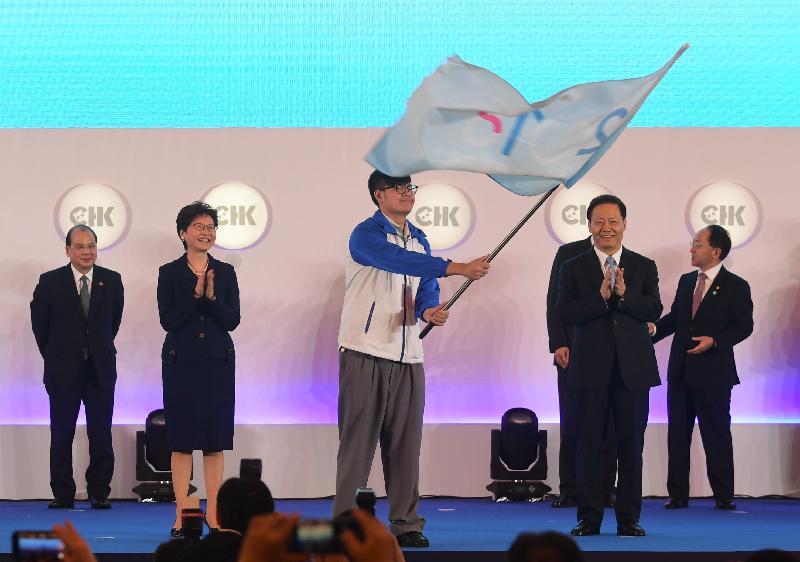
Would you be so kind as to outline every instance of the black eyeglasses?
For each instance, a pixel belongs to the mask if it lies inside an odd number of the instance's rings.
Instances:
[[[400,195],[404,195],[410,193],[414,195],[420,186],[413,184],[406,184],[404,185],[390,186],[380,189],[383,190],[393,189]]]
[[[194,228],[194,229],[199,231],[203,231],[207,230],[212,232],[216,231],[218,227],[212,224],[194,223],[190,225]]]

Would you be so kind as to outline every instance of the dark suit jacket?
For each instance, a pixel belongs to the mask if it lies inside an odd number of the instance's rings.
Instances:
[[[188,265],[186,254],[176,260],[162,266],[159,270],[157,295],[160,323],[167,333],[162,350],[162,362],[200,361],[206,359],[234,359],[234,347],[229,332],[235,329],[240,321],[239,289],[235,270],[231,265],[217,260],[209,255],[208,269],[215,271],[215,300],[211,301],[204,296],[198,299],[193,296],[197,278]]]
[[[585,239],[564,244],[558,248],[551,269],[546,302],[546,313],[550,352],[554,353],[559,347],[571,347],[571,327],[565,325],[558,312],[557,303],[559,274],[561,266],[567,261],[592,248],[591,236]]]
[[[624,384],[628,388],[648,388],[660,384],[656,359],[646,323],[659,317],[663,309],[660,299],[656,263],[649,259],[623,247],[619,265],[624,269],[626,291],[623,301],[614,296],[606,303],[598,293],[604,276],[596,252],[591,249],[563,264],[560,273],[557,305],[564,323],[572,326],[572,346],[568,371],[568,380],[571,387],[579,389],[600,389],[608,386],[616,356]]]
[[[116,351],[114,340],[120,326],[124,302],[124,293],[121,277],[117,272],[95,265],[93,270],[88,319],[84,315],[72,270],[69,265],[41,274],[30,304],[32,329],[40,352],[44,360],[44,385],[63,387],[77,385],[84,367],[84,351],[88,351],[101,384],[114,386],[116,378]]]
[[[691,316],[692,300],[699,272],[695,271],[681,275],[671,311],[656,323],[657,330],[653,340],[658,341],[674,333],[668,367],[668,381],[675,381],[684,369],[686,383],[692,386],[732,386],[739,383],[734,357],[733,347],[748,337],[753,332],[753,306],[749,284],[745,280],[726,270],[723,265],[701,303],[693,320]],[[697,345],[691,338],[698,336],[712,336],[716,341],[715,347],[699,355],[687,355],[685,351]]]

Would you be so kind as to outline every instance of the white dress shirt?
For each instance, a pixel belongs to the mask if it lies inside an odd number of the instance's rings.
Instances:
[[[87,286],[90,296],[91,294],[92,281],[93,271],[93,267],[85,274],[79,272],[72,264],[71,267],[75,282],[77,291],[80,296],[81,281],[80,280],[84,274],[87,278]]]
[[[705,297],[709,289],[712,285],[722,266],[722,261],[720,263],[704,272],[707,278],[703,293],[703,298]],[[699,276],[700,270],[698,270],[698,281],[696,281],[695,290],[697,286],[697,282],[699,282]]]
[[[601,269],[605,276],[606,268],[606,259],[609,256],[595,246],[592,246],[599,260]],[[619,268],[622,251],[622,245],[612,256]]]

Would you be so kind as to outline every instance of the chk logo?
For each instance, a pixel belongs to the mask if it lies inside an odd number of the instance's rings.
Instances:
[[[416,195],[414,208],[409,216],[409,220],[424,231],[432,250],[443,250],[452,248],[460,244],[468,237],[472,230],[474,221],[474,210],[471,202],[465,193],[455,186],[442,183],[433,183],[421,185]]]
[[[725,227],[730,233],[733,247],[741,246],[754,238],[760,228],[762,217],[760,204],[754,194],[746,186],[733,182],[716,182],[701,187],[688,201],[686,209],[686,217],[687,227],[691,235],[710,225],[715,224]]]
[[[216,245],[222,248],[231,250],[248,248],[261,240],[266,234],[271,222],[272,213],[268,201],[255,187],[239,182],[227,182],[216,186],[207,193],[203,200],[217,210],[219,228],[217,232]]]
[[[608,189],[599,184],[588,182],[579,182],[571,188],[558,190],[551,198],[546,215],[547,226],[552,236],[558,243],[562,244],[589,237],[587,214],[587,208],[590,201],[598,195],[611,193]]]
[[[127,202],[120,192],[108,185],[97,183],[88,183],[74,186],[65,193],[57,202],[54,215],[57,230],[61,236],[65,236],[67,231],[72,227],[78,225],[87,225],[95,231],[98,237],[98,250],[109,248],[119,242],[126,233],[129,227],[131,214]]]

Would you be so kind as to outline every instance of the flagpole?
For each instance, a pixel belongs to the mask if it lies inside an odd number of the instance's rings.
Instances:
[[[548,192],[544,193],[533,207],[516,225],[492,252],[487,256],[486,263],[491,262],[507,244],[536,212],[544,203],[560,186],[560,184],[552,188]],[[447,302],[443,308],[445,310],[449,310],[472,283],[473,279],[467,279],[451,298]],[[422,339],[436,326],[429,322],[428,325],[419,333],[419,338]]]

